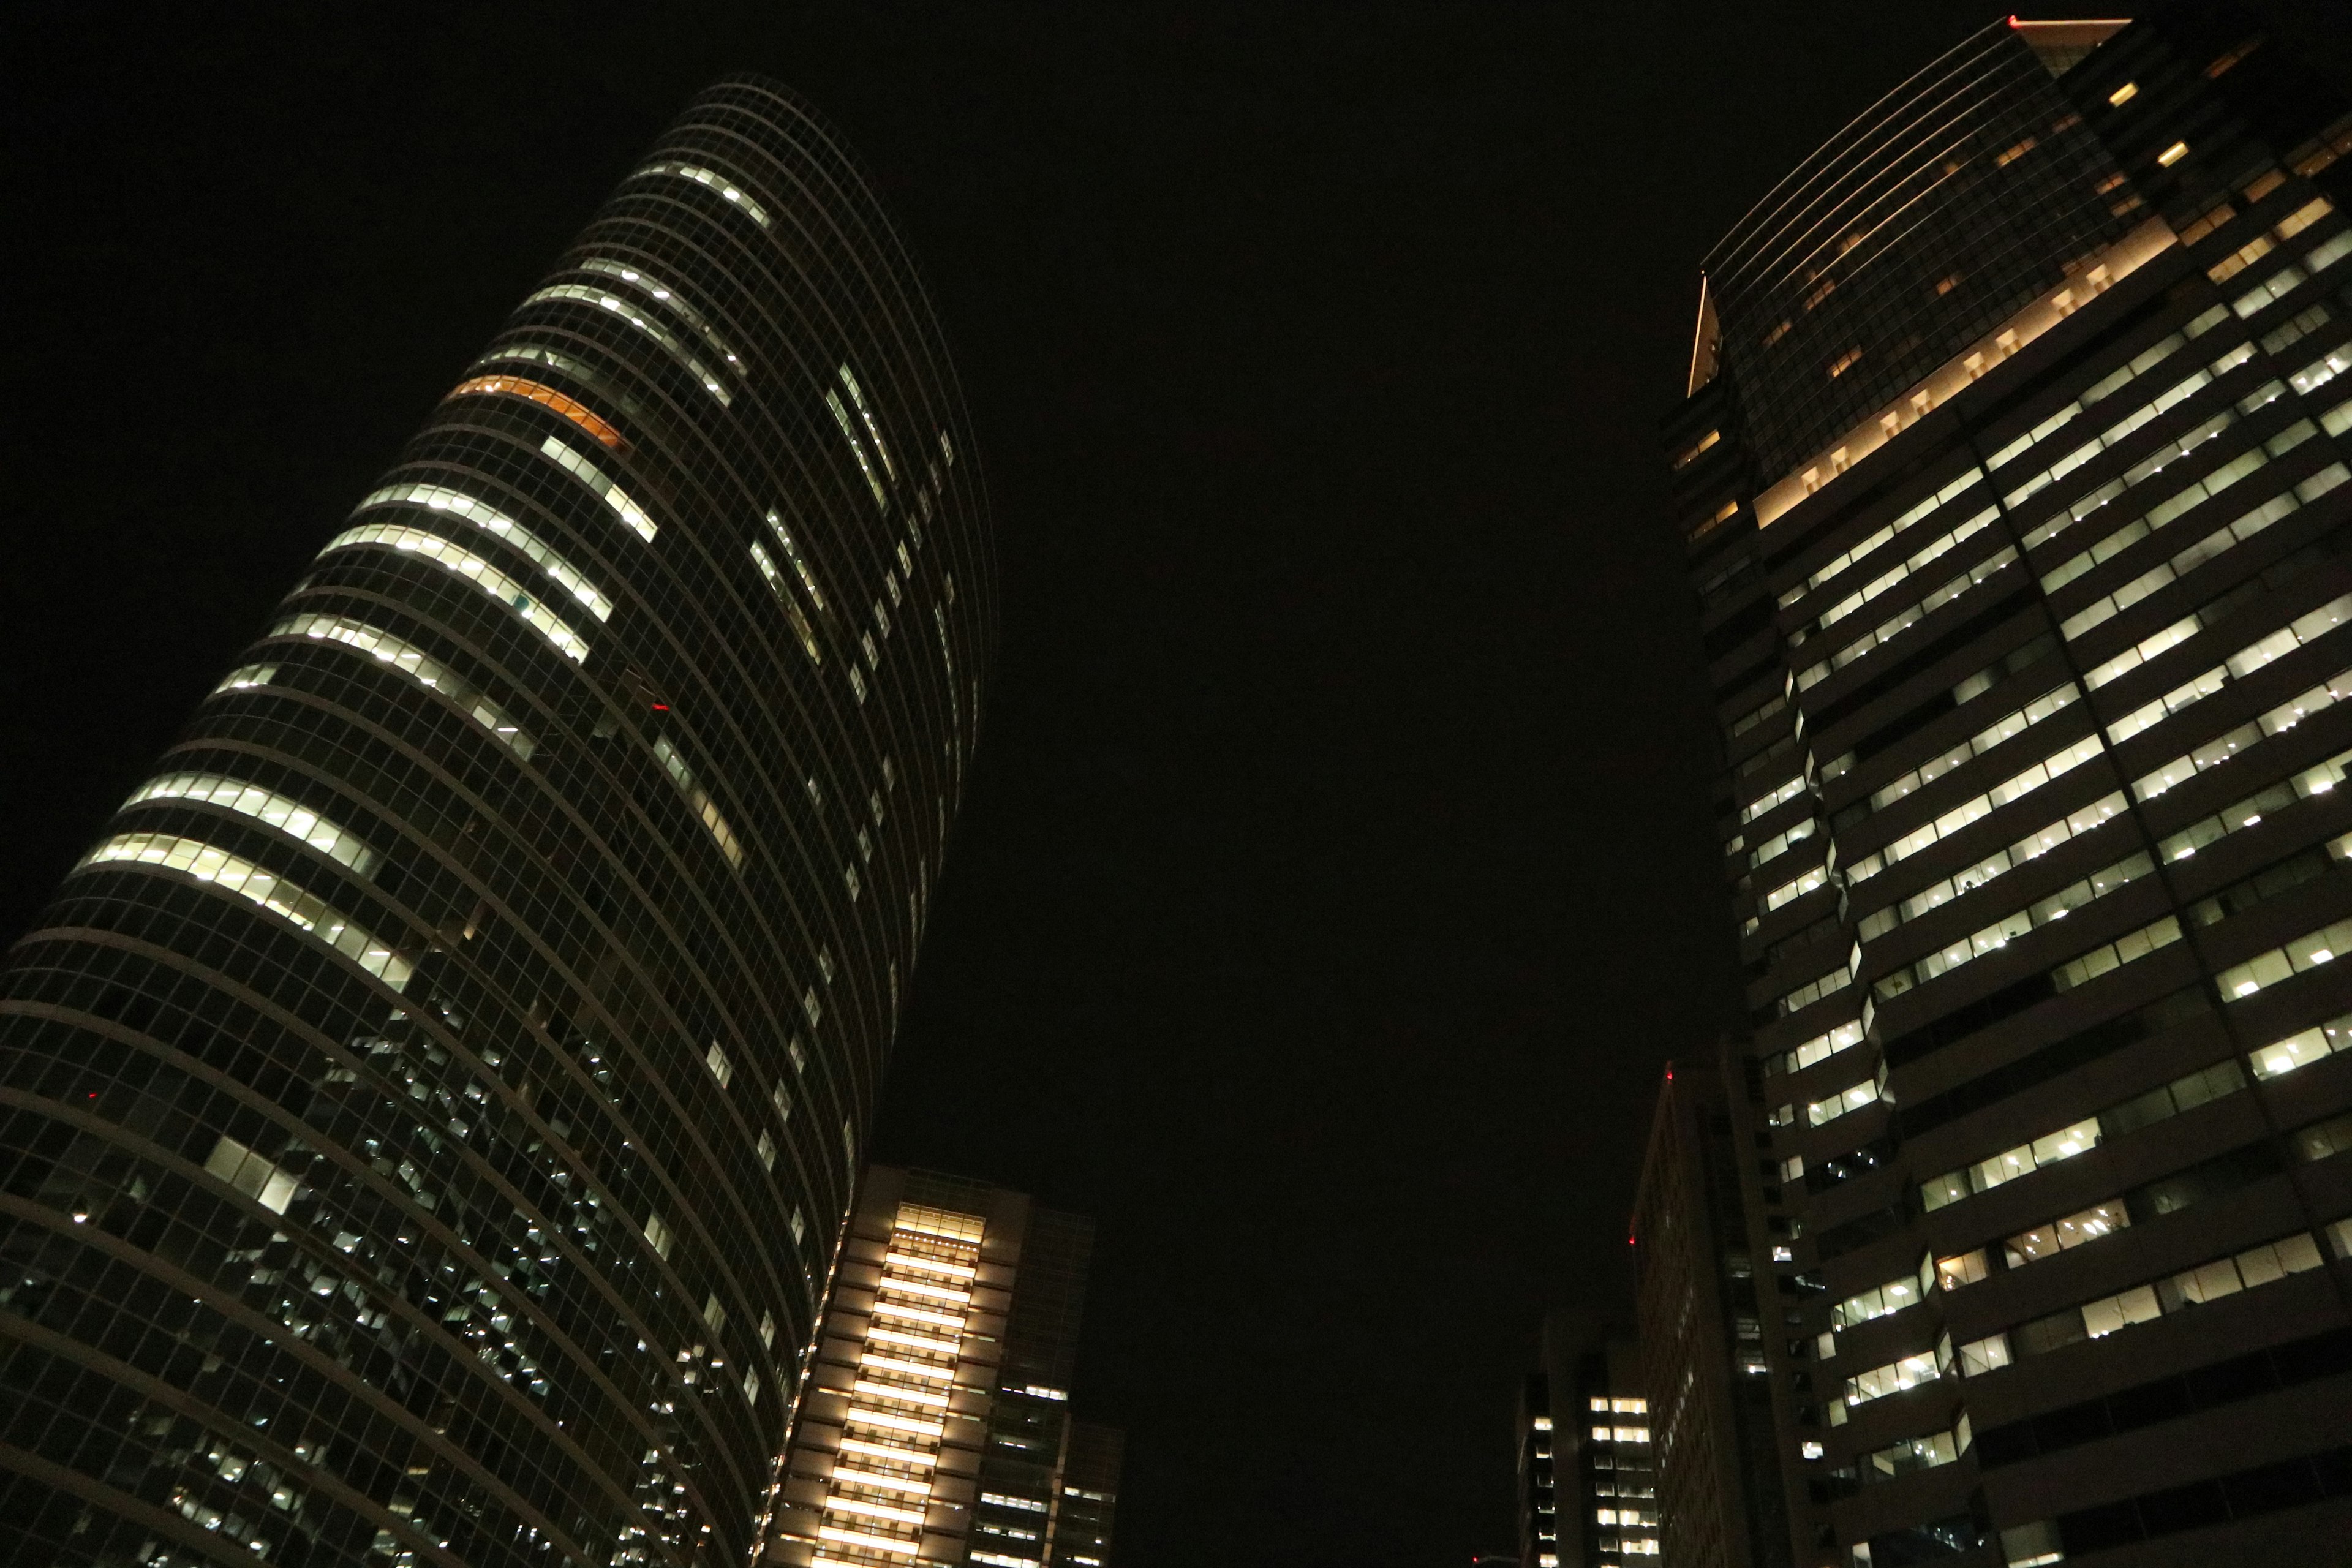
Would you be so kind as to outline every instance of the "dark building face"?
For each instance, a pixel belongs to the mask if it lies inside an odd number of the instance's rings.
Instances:
[[[785,90],[745,78],[703,94],[664,135],[353,512],[0,970],[0,1171],[5,1171],[0,1530],[13,1561],[599,1564],[747,1561],[751,1555],[976,724],[995,594],[986,514],[957,385],[919,280],[864,177],[832,132]]]
[[[2127,25],[1997,25],[1932,66],[1812,158],[1727,238],[1711,268],[1689,396],[1666,430],[1726,755],[1717,804],[1755,1037],[1731,1068],[1725,1142],[1742,1192],[1792,1544],[1801,1563],[2298,1561],[2352,1536],[2352,100],[2316,69],[2343,56],[2341,29],[2298,37],[2292,5],[2195,5]],[[1661,1493],[1672,1492],[1674,1411],[1660,1393]]]
[[[1538,1372],[1523,1378],[1515,1426],[1520,1568],[1560,1568],[1555,1452],[1557,1437],[1548,1376]]]
[[[1122,1443],[1119,1432],[1073,1419],[1070,1390],[1093,1227],[1089,1219],[1034,1206],[1025,1195],[963,1178],[877,1165],[869,1172],[841,1254],[805,1396],[793,1423],[770,1557],[789,1568],[915,1568],[919,1564],[979,1564],[982,1568],[1107,1567],[1113,1533]]]
[[[1764,1299],[1746,1233],[1738,1134],[1722,1077],[1701,1065],[1670,1065],[1655,1110],[1634,1208],[1639,1385],[1648,1392],[1646,1414],[1631,1423],[1612,1396],[1609,1416],[1591,1412],[1591,1433],[1597,1443],[1606,1430],[1624,1454],[1629,1429],[1640,1436],[1629,1453],[1648,1458],[1656,1496],[1646,1548],[1692,1568],[1784,1568],[1793,1560],[1766,1352],[1766,1318],[1777,1306]]]

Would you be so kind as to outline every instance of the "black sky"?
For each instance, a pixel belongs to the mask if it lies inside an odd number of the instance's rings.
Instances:
[[[685,97],[727,69],[771,71],[817,101],[866,158],[936,292],[980,434],[1005,566],[1003,654],[878,1131],[877,1156],[989,1176],[1101,1221],[1079,1404],[1130,1432],[1122,1564],[1440,1565],[1510,1537],[1507,1411],[1542,1309],[1623,1289],[1622,1225],[1659,1063],[1709,1045],[1737,1005],[1706,795],[1707,706],[1652,430],[1681,392],[1699,257],[1795,159],[1992,11],[1950,1],[1418,7],[654,5],[20,9],[7,51],[10,377],[0,927],[18,931],[306,561]]]

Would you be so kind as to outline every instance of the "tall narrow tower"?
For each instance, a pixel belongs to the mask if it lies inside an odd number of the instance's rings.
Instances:
[[[792,1438],[768,1557],[784,1568],[908,1568],[969,1563],[982,1568],[1108,1568],[1123,1442],[1118,1431],[1073,1420],[1072,1388],[1093,1225],[1087,1218],[1034,1205],[1026,1195],[962,1177],[877,1165],[869,1170],[847,1236]]]
[[[57,1563],[740,1563],[752,1552],[977,724],[995,595],[985,505],[955,376],[917,272],[852,156],[811,110],[776,84],[746,77],[705,92],[662,137],[350,516],[0,969],[0,1556]]]

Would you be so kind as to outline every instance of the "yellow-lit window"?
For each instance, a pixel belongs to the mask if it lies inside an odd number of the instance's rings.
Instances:
[[[2135,82],[2126,82],[2109,95],[2108,100],[2112,106],[2119,107],[2137,95],[2139,89]]]
[[[626,442],[614,427],[577,401],[545,384],[513,376],[488,375],[468,380],[455,387],[449,396],[503,394],[524,397],[554,410],[581,427],[609,449],[625,448]]]
[[[2158,161],[2160,166],[2169,167],[2182,160],[2188,154],[2189,149],[2185,142],[2177,142],[2159,153]]]

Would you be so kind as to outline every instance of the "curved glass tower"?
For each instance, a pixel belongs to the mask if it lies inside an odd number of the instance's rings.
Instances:
[[[737,78],[700,96],[636,168],[351,516],[0,969],[0,1536],[12,1562],[432,1564],[742,1563],[760,1549],[782,1439],[973,735],[993,629],[993,563],[965,411],[918,273],[840,139],[782,88]]]

